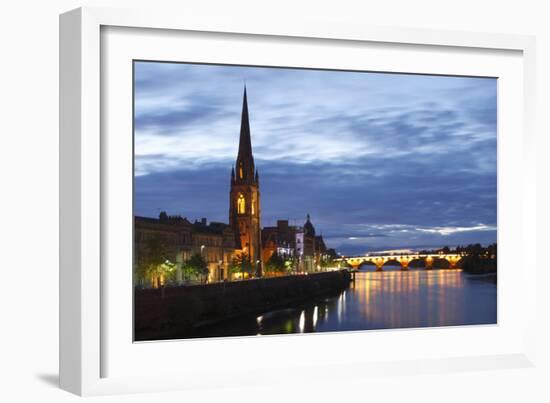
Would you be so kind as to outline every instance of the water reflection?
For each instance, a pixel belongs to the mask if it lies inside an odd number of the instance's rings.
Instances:
[[[323,332],[332,331],[422,327],[496,323],[496,283],[467,275],[459,270],[416,270],[404,271],[388,269],[382,272],[357,272],[355,282],[346,290],[336,296],[305,304],[296,308],[267,312],[253,319],[244,319],[207,330],[202,336],[215,336]]]
[[[406,272],[396,270],[374,273],[370,272],[358,274],[356,281],[351,287],[358,308],[355,313],[355,317],[345,317],[349,327],[357,328],[361,322],[368,323],[368,328],[389,328],[435,326],[462,324],[468,322],[464,315],[464,310],[459,308],[465,304],[464,277],[462,272],[455,270],[440,270],[428,271],[414,270]]]

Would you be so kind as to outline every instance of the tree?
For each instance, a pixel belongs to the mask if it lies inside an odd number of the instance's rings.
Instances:
[[[493,244],[485,248],[479,244],[468,245],[464,249],[467,255],[462,258],[462,268],[465,272],[472,273],[496,273],[497,269],[497,243]]]
[[[188,278],[192,276],[198,276],[203,280],[208,277],[209,271],[207,265],[207,263],[200,253],[195,253],[187,260],[183,263],[182,268],[185,277]]]
[[[331,258],[333,257],[327,255],[327,256],[321,258],[320,263],[321,268],[325,269],[327,268],[334,267],[335,265],[334,258]]]
[[[284,261],[285,270],[288,272],[291,272],[296,270],[298,265],[298,261],[296,257],[295,256],[291,256],[287,258]]]
[[[487,249],[489,254],[491,258],[497,260],[497,245],[498,244],[494,243],[490,245],[489,245]]]
[[[281,273],[279,272],[284,272],[286,271],[285,260],[276,252],[274,252],[271,256],[266,263],[266,265],[267,271]]]
[[[148,274],[153,280],[153,286],[158,287],[164,285],[169,278],[175,273],[176,265],[168,260],[164,262],[159,264],[151,265],[149,269]]]
[[[230,273],[241,273],[243,279],[246,272],[249,276],[252,274],[253,268],[250,262],[250,258],[247,253],[243,252],[243,253],[238,254],[233,258],[230,269]]]
[[[145,245],[140,252],[137,268],[137,273],[138,277],[144,280],[150,280],[153,287],[158,287],[164,284],[167,279],[175,272],[175,265],[170,260],[171,257],[170,250],[165,241],[159,236],[153,236],[146,241]]]

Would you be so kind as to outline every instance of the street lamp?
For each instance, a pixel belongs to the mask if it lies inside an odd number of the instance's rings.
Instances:
[[[205,245],[201,245],[200,248],[200,252],[201,258],[203,258],[204,261],[204,255],[203,250],[204,252]],[[206,282],[208,282],[209,273],[206,278]],[[206,262],[206,268],[208,268],[208,264]],[[201,276],[202,277],[203,277],[202,273]]]

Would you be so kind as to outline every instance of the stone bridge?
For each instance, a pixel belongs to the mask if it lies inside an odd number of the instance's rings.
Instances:
[[[386,255],[381,255],[344,257],[335,261],[347,263],[353,267],[353,269],[358,269],[361,264],[372,262],[376,267],[376,271],[382,271],[384,264],[391,261],[399,263],[401,266],[401,270],[408,270],[409,264],[414,260],[419,260],[424,261],[424,267],[430,270],[433,266],[433,262],[437,259],[446,260],[449,264],[449,268],[453,269],[457,268],[457,263],[462,259],[463,255],[457,254],[390,254]]]

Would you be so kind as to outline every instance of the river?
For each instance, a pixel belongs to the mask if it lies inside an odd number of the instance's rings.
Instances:
[[[382,272],[367,271],[358,272],[354,282],[340,294],[287,309],[263,313],[259,316],[244,318],[201,330],[199,337],[280,334],[402,328],[486,324],[494,324],[497,320],[497,289],[495,276],[479,276],[466,274],[460,270],[438,270],[412,269],[408,271],[401,271],[395,267],[388,267]]]

